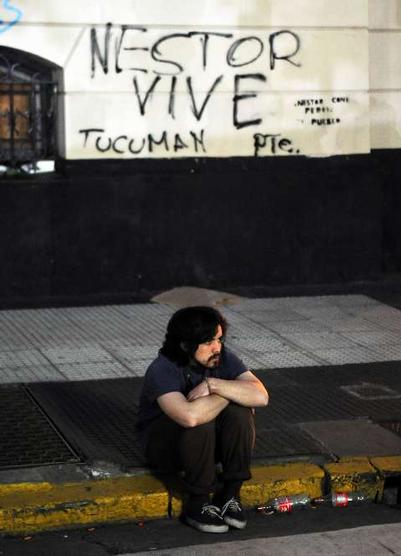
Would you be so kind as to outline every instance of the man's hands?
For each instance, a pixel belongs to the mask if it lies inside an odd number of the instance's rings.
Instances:
[[[213,394],[200,396],[190,402],[182,393],[174,391],[160,396],[157,400],[162,411],[169,417],[185,428],[197,426],[208,422],[214,419],[229,403],[229,401],[218,395]]]
[[[191,402],[197,399],[211,395],[216,394],[226,399],[247,407],[262,407],[268,404],[268,395],[263,385],[257,377],[251,371],[246,371],[234,380],[227,380],[211,377],[204,380],[187,394],[187,401]]]
[[[187,400],[191,402],[199,398],[210,395],[210,391],[207,380],[203,380],[201,383],[191,390],[187,396]]]
[[[194,427],[211,421],[231,402],[251,408],[267,406],[268,400],[268,393],[263,385],[252,372],[246,371],[233,380],[227,380],[210,377],[191,390],[186,398],[182,393],[174,391],[161,395],[157,400],[161,409],[164,413],[183,427]]]

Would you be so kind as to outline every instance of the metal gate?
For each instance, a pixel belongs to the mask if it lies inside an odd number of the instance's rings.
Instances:
[[[23,64],[10,58],[0,54],[0,163],[15,168],[26,163],[34,163],[39,160],[55,158],[56,148],[55,132],[56,128],[56,113],[57,83],[51,79],[51,72],[46,69],[44,73],[29,69],[29,64]]]

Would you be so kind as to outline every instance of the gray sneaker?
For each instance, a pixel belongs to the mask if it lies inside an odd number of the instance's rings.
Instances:
[[[197,509],[192,508],[186,511],[185,516],[185,521],[191,526],[203,532],[212,533],[223,533],[228,531],[229,527],[224,521],[221,515],[220,510],[218,507],[208,503],[205,503]]]

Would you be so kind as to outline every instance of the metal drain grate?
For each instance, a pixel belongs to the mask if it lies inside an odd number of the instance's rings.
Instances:
[[[28,387],[32,395],[66,437],[74,440],[88,459],[94,461],[110,461],[124,466],[133,467],[143,466],[144,462],[140,445],[136,436],[135,427],[137,416],[137,407],[142,379],[130,378],[121,378],[92,381],[82,381],[63,383],[49,383],[33,384]]]
[[[67,444],[25,390],[23,386],[0,386],[0,468],[14,468],[77,462],[81,461],[79,457]]]

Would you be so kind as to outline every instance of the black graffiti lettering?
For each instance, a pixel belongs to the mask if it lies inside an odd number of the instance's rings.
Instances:
[[[219,75],[202,76],[202,82],[207,78],[206,86],[200,85],[201,79],[197,77],[198,73],[208,68],[214,53],[212,48],[215,44],[219,47],[215,61],[216,66],[223,63],[231,75],[231,68],[240,68],[251,65],[263,59],[272,71],[281,66],[278,61],[287,62],[296,67],[301,67],[297,56],[301,47],[301,38],[294,32],[286,29],[262,36],[252,35],[237,38],[237,34],[203,31],[178,32],[161,35],[155,40],[146,27],[133,25],[122,25],[117,27],[108,22],[102,31],[94,25],[90,31],[91,65],[92,79],[97,72],[107,74],[114,70],[117,75],[127,70],[131,70],[146,73],[149,77],[138,74],[133,77],[133,104],[138,106],[137,112],[143,117],[150,115],[155,104],[153,97],[155,92],[165,91],[163,106],[165,115],[175,121],[181,108],[189,109],[196,121],[201,122],[212,97],[217,92],[223,79],[228,79],[222,69]],[[161,146],[176,153],[192,144],[191,137],[178,133],[169,135],[166,131],[160,135],[145,134],[145,145],[124,135],[109,140],[101,128],[82,128],[84,148],[92,139],[101,153],[111,149],[118,154],[141,152],[148,147],[150,152]],[[248,73],[233,75],[232,120],[234,128],[239,130],[251,126],[260,126],[263,121],[263,112],[258,113],[258,98],[260,89],[265,91],[268,73],[253,73],[248,69]],[[254,134],[255,155],[268,147],[272,153],[292,153],[294,149],[289,139],[269,134]],[[324,106],[316,107],[323,99],[301,99],[294,105],[303,107],[308,114],[319,115],[331,110]],[[194,151],[207,152],[203,140],[203,130],[198,136],[188,130],[194,140]],[[185,65],[190,58],[185,55],[185,49],[189,46],[196,50],[199,59],[188,61],[193,67]],[[316,119],[311,120],[311,125],[318,126],[339,123],[334,119]],[[146,61],[136,67],[134,62],[130,64],[131,56]],[[348,97],[332,97],[331,102],[348,102]],[[143,42],[137,42],[140,36]]]
[[[164,144],[165,150],[169,152],[169,148],[167,138],[167,133],[165,130],[162,134],[161,138],[158,140],[154,138],[152,134],[148,134],[148,146],[149,152],[153,152],[153,144],[160,145]]]
[[[108,151],[109,150],[110,150],[112,143],[112,139],[110,138],[107,139],[107,146],[105,147],[101,147],[100,144],[102,137],[97,137],[95,144],[96,148],[98,151],[103,153]]]
[[[319,105],[323,104],[324,101],[323,98],[311,98],[307,99],[302,99],[298,100],[295,104],[295,106],[312,106]]]
[[[177,152],[178,150],[188,148],[188,144],[185,143],[182,139],[179,133],[176,133],[174,137],[174,147],[173,145],[174,152]]]
[[[333,109],[330,108],[325,106],[319,106],[315,107],[306,107],[304,110],[305,114],[318,114],[328,112],[333,112]]]
[[[192,77],[189,77],[186,79],[189,93],[190,94],[192,106],[191,107],[193,113],[195,117],[199,122],[201,119],[205,108],[210,98],[218,84],[222,81],[223,75],[218,76],[208,91],[204,100],[199,110],[198,108],[197,108],[192,85]]]
[[[297,54],[300,48],[300,40],[298,36],[294,32],[287,30],[284,30],[274,33],[269,36],[270,52],[270,69],[275,70],[276,60],[285,60],[297,67],[301,67],[301,64],[296,62],[291,59]],[[280,52],[282,48],[279,43],[281,37],[282,39],[285,35],[293,38],[295,42],[294,49],[290,52]]]
[[[341,120],[340,118],[328,118],[318,119],[312,118],[311,123],[311,125],[323,126],[328,125],[338,124],[342,121]]]
[[[207,152],[205,147],[204,140],[204,130],[203,128],[200,132],[200,137],[199,137],[192,131],[190,131],[190,135],[191,135],[194,141],[194,147],[197,154],[198,151],[198,145],[202,147],[202,152],[206,153]]]
[[[287,138],[281,137],[281,134],[265,134],[257,133],[253,135],[254,141],[254,156],[257,157],[262,149],[267,149],[269,154],[276,155],[278,150],[286,153],[290,154],[294,153],[294,149],[293,144],[291,140]],[[296,149],[295,154],[299,154],[301,152]]]
[[[248,92],[240,94],[240,86],[241,80],[248,79],[254,79],[265,82],[266,80],[265,75],[259,73],[253,74],[235,75],[234,80],[234,86],[233,109],[233,122],[234,126],[238,129],[253,125],[259,125],[262,121],[261,117],[253,120],[246,120],[240,121],[238,115],[238,106],[240,101],[252,98],[256,98],[257,94],[253,92]]]
[[[91,77],[94,78],[98,64],[105,74],[109,73],[111,61],[110,56],[114,55],[114,72],[118,74],[125,70],[131,70],[146,73],[152,72],[157,75],[168,76],[175,76],[185,72],[183,63],[178,61],[178,57],[185,48],[187,40],[199,39],[200,49],[200,60],[203,70],[207,69],[211,55],[213,40],[220,39],[226,41],[236,36],[232,33],[197,31],[171,33],[160,36],[152,43],[147,27],[126,24],[115,27],[110,23],[106,23],[101,37],[99,27],[93,26],[90,31],[91,69]],[[266,50],[270,49],[269,55],[270,70],[275,70],[278,61],[285,61],[297,67],[301,65],[296,58],[301,46],[301,40],[298,34],[285,28],[261,38],[255,35],[243,37],[228,42],[225,60],[228,67],[239,67],[248,66],[259,60]],[[148,53],[148,62],[141,67],[124,63],[128,58],[126,53],[131,51],[134,55],[136,51]],[[147,45],[135,45],[127,44],[127,36],[132,32],[142,34],[147,33]],[[338,100],[335,96],[331,102],[348,102],[347,97]],[[112,55],[110,48],[114,31],[114,50]],[[188,72],[190,67],[185,67]]]
[[[169,64],[175,66],[176,69],[174,73],[164,72],[158,72],[154,70],[154,73],[161,75],[177,75],[183,72],[183,67],[179,63],[172,60],[164,60],[162,56],[163,56],[159,48],[165,41],[171,40],[177,38],[188,38],[188,33],[177,33],[164,36],[154,43],[152,47],[150,52],[152,59],[158,62],[165,64]]]
[[[136,77],[133,78],[133,82],[138,103],[140,110],[141,116],[145,115],[145,110],[147,102],[152,95],[154,90],[161,78],[160,76],[156,76],[151,85],[147,91],[143,100],[141,99],[140,92],[140,88]]]
[[[178,132],[169,134],[167,131],[163,131],[159,137],[155,137],[152,133],[144,137],[134,138],[123,134],[116,137],[107,137],[103,128],[89,128],[78,131],[85,134],[85,142],[84,147],[95,148],[98,152],[105,153],[111,150],[116,154],[123,155],[130,153],[134,155],[140,154],[146,147],[149,153],[153,153],[156,146],[161,147],[166,151],[170,150],[170,144],[173,151],[177,152],[183,149],[188,149],[192,148],[197,153],[200,151],[206,153],[204,137],[204,128],[198,132],[189,131],[186,137],[181,133]],[[87,140],[91,133],[95,133],[93,140],[90,145],[87,145]]]
[[[188,33],[188,37],[196,36],[200,36],[201,43],[202,47],[202,61],[203,69],[206,69],[207,65],[207,59],[208,49],[209,37],[212,36],[226,38],[232,38],[233,36],[232,34],[222,33],[208,32],[204,32],[195,31]]]
[[[125,151],[117,148],[117,143],[122,140],[128,141],[128,137],[126,135],[122,135],[113,140],[112,144],[112,148],[114,151],[115,152],[119,154],[124,154]]]
[[[254,144],[255,150],[254,155],[258,157],[260,149],[264,149],[268,145],[269,145],[272,153],[275,154],[275,149],[276,141],[275,141],[279,134],[265,134],[256,133],[254,136]]]
[[[248,37],[242,38],[234,42],[229,49],[227,53],[226,60],[228,65],[232,67],[239,67],[251,64],[259,58],[263,54],[264,46],[262,40],[255,36]],[[259,50],[254,57],[243,62],[236,62],[236,53],[239,47],[248,41],[256,41],[259,48]]]
[[[135,150],[133,147],[134,145],[135,139],[131,139],[128,144],[128,148],[131,153],[134,154],[140,154],[145,146],[145,140],[143,137],[142,141],[142,144],[140,148]]]
[[[92,27],[90,32],[91,46],[91,75],[92,79],[95,75],[96,69],[96,57],[100,63],[104,73],[106,74],[108,73],[110,42],[111,34],[111,30],[112,24],[107,22],[104,37],[104,50],[102,55],[97,37],[97,32],[96,27]]]
[[[331,102],[334,103],[349,103],[349,97],[332,97]]]
[[[280,139],[278,143],[278,148],[283,151],[290,153],[293,153],[294,150],[292,145],[292,141],[288,139],[284,138],[282,139]]]
[[[119,38],[116,38],[115,45],[115,70],[117,74],[123,71],[119,64],[121,52],[121,50],[128,51],[147,51],[150,49],[147,47],[126,47],[122,48],[123,41],[125,36],[126,32],[133,30],[143,32],[147,32],[146,28],[129,25],[121,25],[121,32]],[[133,70],[140,71],[146,73],[149,71],[144,68],[130,68],[128,69]]]
[[[84,133],[84,142],[83,147],[85,147],[87,143],[88,138],[90,133],[103,133],[105,130],[102,128],[88,128],[84,129],[81,129],[80,128],[79,133]]]
[[[168,113],[174,120],[175,118],[175,92],[177,80],[177,76],[173,76],[171,80],[171,84],[169,98]]]

